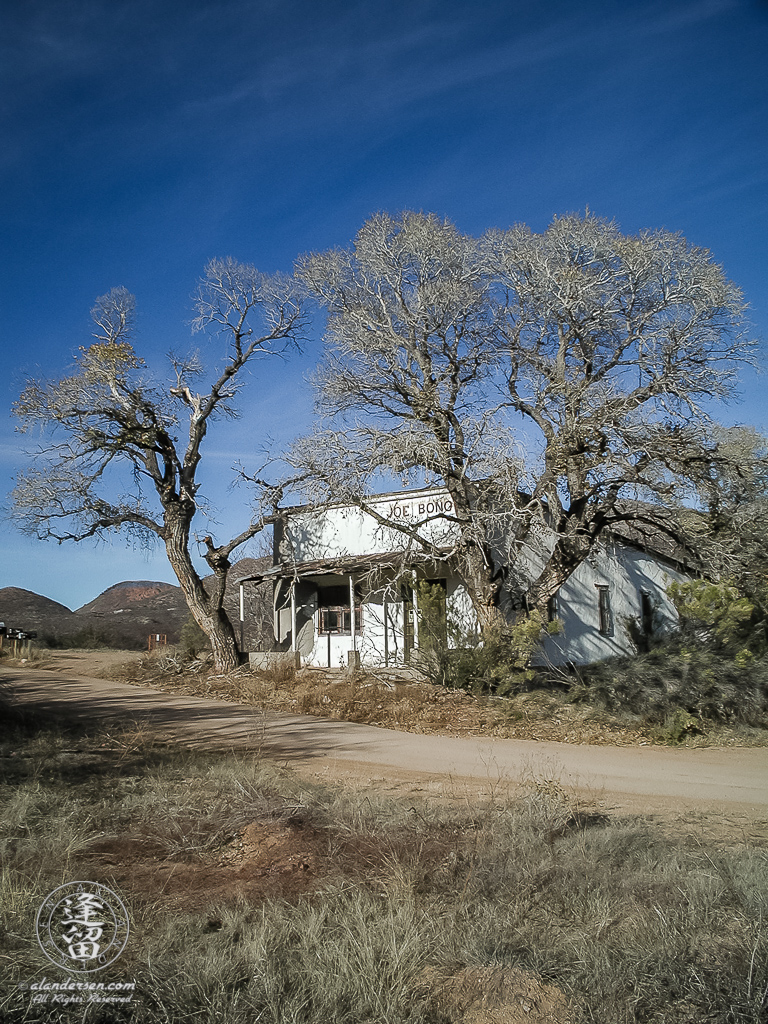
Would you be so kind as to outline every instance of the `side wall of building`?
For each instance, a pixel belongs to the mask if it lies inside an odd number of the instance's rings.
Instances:
[[[632,653],[637,649],[632,634],[651,633],[658,636],[670,631],[677,624],[677,613],[665,589],[671,581],[683,581],[687,578],[680,570],[652,555],[619,542],[609,542],[584,562],[561,588],[555,600],[553,610],[562,625],[562,633],[545,639],[539,662],[585,664],[615,656]],[[600,588],[606,588],[610,623],[602,622]]]

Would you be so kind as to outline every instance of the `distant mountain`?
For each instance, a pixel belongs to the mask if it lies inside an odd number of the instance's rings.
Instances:
[[[168,643],[178,642],[180,632],[189,615],[189,611],[180,588],[166,583],[151,581],[126,581],[110,587],[96,598],[75,611],[81,629],[90,629],[111,646],[133,648],[146,647],[148,634],[166,634]]]
[[[110,587],[93,600],[74,611],[59,603],[29,591],[13,587],[0,588],[0,621],[6,625],[37,633],[42,641],[88,646],[92,643],[127,649],[146,649],[149,633],[166,634],[168,644],[177,643],[182,629],[189,616],[189,610],[180,588],[167,583],[152,581],[125,581]],[[247,585],[245,602],[246,619],[243,638],[247,649],[254,649],[271,638],[271,588]],[[239,582],[242,577],[265,571],[272,564],[269,558],[245,558],[234,564],[231,569],[224,604],[239,640]],[[203,582],[208,586],[213,577],[206,577]]]
[[[77,628],[75,614],[64,605],[25,589],[13,587],[0,588],[0,621],[8,627],[14,627],[30,631],[39,631],[53,628],[63,631]]]
[[[179,587],[163,582],[149,581],[126,581],[111,586],[96,598],[76,610],[75,614],[85,614],[89,613],[106,614],[124,610],[136,604],[143,604],[148,601],[152,601],[156,598],[171,600],[171,596],[181,592]]]

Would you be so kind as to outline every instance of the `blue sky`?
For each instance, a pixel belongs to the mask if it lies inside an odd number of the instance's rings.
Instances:
[[[137,294],[141,329],[136,348],[159,369],[167,349],[189,345],[190,292],[209,257],[231,255],[267,271],[288,270],[299,253],[348,243],[367,216],[378,210],[420,209],[444,215],[472,234],[522,221],[541,231],[554,215],[589,208],[631,232],[647,227],[674,230],[710,250],[747,295],[757,336],[768,333],[768,3],[751,0],[595,0],[538,3],[513,0],[216,0],[29,0],[5,5],[0,21],[0,204],[2,215],[0,290],[0,496],[10,489],[32,439],[15,436],[9,410],[26,376],[61,373],[88,336],[94,297],[120,284]],[[220,536],[244,519],[244,494],[226,490],[226,470],[237,458],[247,463],[265,434],[283,442],[309,424],[312,402],[305,380],[320,351],[315,342],[302,357],[255,371],[244,419],[210,435],[206,484],[218,506]],[[123,579],[173,579],[161,552],[148,556],[123,545],[58,546],[26,540],[3,523],[0,527],[0,586],[24,586],[75,607]],[[768,430],[763,378],[746,376],[743,403],[724,410],[721,418]]]

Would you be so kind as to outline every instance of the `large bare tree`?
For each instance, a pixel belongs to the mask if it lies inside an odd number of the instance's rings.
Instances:
[[[239,534],[218,544],[209,533],[199,539],[213,578],[205,588],[192,560],[193,521],[204,508],[198,475],[206,433],[216,417],[235,415],[233,402],[243,382],[243,370],[259,356],[279,354],[298,341],[305,322],[298,290],[293,279],[260,274],[254,267],[226,259],[211,260],[196,292],[194,328],[218,335],[218,367],[207,373],[198,353],[182,359],[171,354],[172,377],[164,383],[153,382],[131,342],[136,301],[124,288],[116,288],[98,299],[92,312],[95,342],[80,350],[72,373],[57,380],[29,380],[14,408],[24,430],[40,425],[45,439],[34,457],[32,468],[20,477],[13,493],[15,518],[25,531],[42,539],[79,541],[107,536],[119,530],[143,541],[161,540],[194,619],[210,639],[216,666],[221,672],[237,665],[236,637],[223,605],[231,554],[265,527],[268,517],[257,510]]]
[[[300,277],[328,311],[325,358],[315,378],[323,424],[293,449],[292,462],[313,471],[319,496],[342,496],[372,509],[366,498],[381,481],[438,481],[448,489],[454,502],[457,540],[452,554],[459,562],[481,623],[491,622],[501,601],[540,610],[611,528],[684,538],[677,512],[728,455],[714,441],[710,403],[732,395],[737,367],[752,351],[743,333],[744,298],[708,253],[665,231],[626,236],[614,225],[591,215],[558,218],[540,235],[522,226],[472,239],[435,215],[406,213],[396,218],[378,214],[364,225],[351,248],[307,256],[299,264]],[[521,547],[528,542],[547,553],[535,571],[522,572]]]
[[[381,521],[405,534],[404,542],[425,553],[459,561],[481,623],[490,621],[498,600],[500,580],[492,545],[501,534],[492,528],[500,513],[514,507],[519,470],[510,435],[493,416],[489,404],[502,358],[504,318],[481,244],[435,216],[408,213],[396,220],[383,213],[370,219],[359,232],[353,249],[312,255],[299,261],[298,274],[308,288],[328,309],[325,359],[316,376],[319,410],[324,418],[310,436],[296,443],[289,458],[296,469],[306,468],[316,488],[309,495],[318,502],[333,497],[358,503],[375,518],[380,516],[366,497],[383,482],[438,481],[446,486],[454,502],[453,528],[435,541],[426,540],[423,530]]]
[[[526,485],[531,496],[520,509],[530,524],[545,520],[557,539],[546,564],[528,590],[529,602],[540,607],[581,563],[607,529],[629,525],[637,536],[667,534],[675,542],[683,541],[679,514],[686,501],[695,501],[701,482],[732,462],[731,446],[719,443],[712,415],[714,403],[734,396],[738,366],[753,354],[745,332],[743,295],[706,250],[692,246],[680,235],[657,230],[626,236],[615,225],[590,215],[556,218],[545,232],[536,235],[525,226],[491,234],[487,240],[492,270],[507,289],[505,382],[513,411],[521,417],[537,459],[529,461]]]

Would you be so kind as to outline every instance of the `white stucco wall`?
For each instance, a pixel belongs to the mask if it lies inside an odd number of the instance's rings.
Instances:
[[[321,513],[296,511],[288,517],[281,546],[281,557],[300,562],[324,558],[366,555],[378,552],[396,551],[408,547],[408,539],[403,533],[382,525],[372,516],[357,507],[334,506]],[[455,536],[455,525],[448,519],[453,511],[453,503],[444,490],[430,489],[371,500],[371,506],[380,516],[395,523],[421,524],[419,532],[427,540],[438,545],[450,544]]]
[[[308,639],[309,633],[300,632],[299,641],[303,663],[311,666],[339,668],[348,664],[349,653],[353,648],[359,652],[362,663],[372,666],[387,666],[403,665],[405,660],[404,606],[400,598],[401,586],[409,586],[409,581],[401,579],[391,585],[367,590],[362,595],[362,629],[353,637],[349,634],[319,634],[319,611],[316,598],[305,594],[298,608],[299,618],[312,615],[312,635],[311,646]],[[461,580],[456,577],[447,577],[446,582],[446,601],[448,617],[453,621],[461,621],[468,625],[475,621],[471,603]],[[418,647],[418,622],[415,626],[415,640]],[[306,588],[313,584],[302,584]]]
[[[649,554],[618,542],[610,542],[591,555],[573,574],[561,588],[556,599],[557,617],[563,624],[562,634],[545,639],[539,662],[584,664],[635,651],[627,626],[627,620],[633,618],[639,622],[642,612],[642,591],[647,592],[654,606],[653,626],[655,633],[661,634],[675,627],[678,615],[666,592],[666,586],[673,581],[682,581],[687,579],[679,570]],[[608,586],[613,623],[613,635],[604,637],[600,632],[598,586]]]

